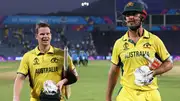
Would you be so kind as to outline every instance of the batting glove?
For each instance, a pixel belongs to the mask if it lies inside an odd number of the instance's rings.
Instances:
[[[134,73],[135,77],[135,84],[139,86],[143,86],[151,84],[153,79],[153,70],[152,72],[148,66],[141,66],[141,67],[136,69]]]

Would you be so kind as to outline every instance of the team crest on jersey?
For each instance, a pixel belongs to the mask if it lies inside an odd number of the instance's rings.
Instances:
[[[143,47],[146,48],[150,48],[151,46],[152,45],[148,42],[144,44]]]
[[[127,5],[127,7],[133,6],[135,4],[133,2],[129,2]]]
[[[58,63],[59,61],[59,59],[55,57],[51,59],[51,63]]]
[[[36,58],[34,58],[33,63],[33,65],[39,65],[40,63],[39,64],[39,60],[36,56]]]
[[[129,45],[126,41],[123,46],[124,50],[128,50],[129,49]]]

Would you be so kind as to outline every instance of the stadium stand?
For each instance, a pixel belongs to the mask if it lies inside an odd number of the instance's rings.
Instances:
[[[37,43],[34,37],[34,24],[38,22],[33,19],[38,19],[42,18],[45,19],[47,18],[51,25],[53,30],[52,32],[53,36],[52,44],[57,47],[61,48],[64,47],[64,41],[66,40],[70,49],[82,49],[89,52],[90,56],[95,56],[100,55],[105,56],[110,55],[114,41],[123,35],[127,29],[122,23],[122,16],[118,15],[116,20],[114,9],[114,5],[113,2],[109,2],[109,0],[100,0],[95,2],[89,7],[81,7],[71,12],[59,12],[41,15],[42,16],[36,16],[39,14],[19,14],[11,16],[0,16],[0,46],[2,51],[0,51],[0,56],[6,56],[4,57],[13,56],[20,56],[29,50],[35,47]],[[180,22],[179,18],[180,10],[178,9],[164,9],[164,6],[162,5],[154,7],[154,5],[160,4],[162,0],[156,1],[156,2],[148,0],[144,0],[148,6],[148,13],[149,15],[144,23],[145,28],[156,33],[165,43],[167,47],[172,54],[179,55],[179,50],[180,51],[179,47],[175,47],[174,45],[179,42],[178,38],[178,34],[180,30]],[[122,7],[126,2],[126,0],[120,3],[119,4],[120,0],[116,0],[117,7],[117,13],[121,13]],[[105,8],[99,9],[99,4],[106,6],[110,4],[110,9],[108,9],[107,12],[100,12],[107,10]],[[167,41],[166,37],[167,38],[171,39],[174,41]],[[57,18],[52,20],[51,17]],[[19,19],[17,20],[11,20],[13,19]],[[65,30],[62,29],[65,27]],[[94,13],[95,9],[97,9]],[[55,22],[60,21],[61,22]],[[78,22],[72,22],[77,21]]]

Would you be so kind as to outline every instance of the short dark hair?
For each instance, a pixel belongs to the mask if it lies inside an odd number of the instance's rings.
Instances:
[[[50,25],[48,23],[42,22],[37,24],[36,23],[35,32],[37,35],[38,33],[39,28],[44,27],[49,27],[50,29]]]

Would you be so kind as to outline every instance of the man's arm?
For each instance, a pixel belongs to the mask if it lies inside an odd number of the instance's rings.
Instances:
[[[78,79],[78,74],[76,70],[76,68],[72,69],[74,70],[68,70],[67,73],[66,77],[62,80],[65,80],[65,83],[63,84],[68,85],[75,83]]]
[[[25,78],[26,78],[25,75],[21,74],[17,74],[14,84],[13,97],[13,101],[20,101],[20,97],[21,89],[22,89]]]
[[[120,71],[120,67],[112,63],[111,67],[108,74],[108,84],[106,92],[106,101],[111,101],[111,99],[113,91],[118,79]]]
[[[173,67],[173,62],[171,58],[170,59],[170,55],[161,39],[160,38],[156,36],[155,39],[155,41],[154,42],[157,55],[160,57],[163,62],[162,63],[160,66],[161,67],[159,67],[155,70],[154,71],[153,76],[162,74],[172,69]]]
[[[171,59],[169,58],[165,60],[160,66],[159,68],[158,66],[158,68],[154,70],[153,75],[154,76],[162,74],[172,69],[173,67],[173,63]]]
[[[66,81],[65,85],[69,85],[75,83],[78,79],[78,74],[76,69],[73,63],[71,58],[68,54],[67,52],[69,65],[65,65],[68,67],[67,71],[64,72],[66,72],[66,76],[65,79],[66,77]],[[65,62],[65,64],[66,64],[66,63]]]

